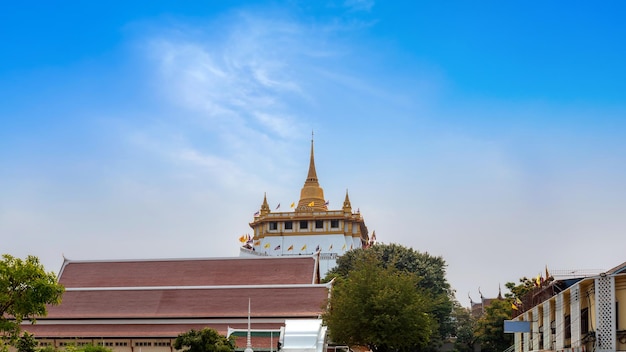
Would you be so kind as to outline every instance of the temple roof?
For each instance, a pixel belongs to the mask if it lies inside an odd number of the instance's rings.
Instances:
[[[48,306],[48,316],[39,318],[36,325],[24,325],[23,328],[39,337],[62,338],[87,337],[174,337],[183,332],[209,326],[225,334],[228,326],[244,329],[248,313],[248,301],[252,302],[251,319],[265,321],[254,326],[266,324],[265,328],[279,328],[286,319],[307,319],[320,317],[332,284],[319,284],[317,256],[299,256],[294,257],[237,257],[231,258],[71,261],[65,261],[58,281],[66,287],[61,304],[56,306]]]
[[[270,285],[263,287],[256,286],[192,288],[177,287],[168,289],[162,288],[150,288],[69,289],[64,293],[61,305],[49,307],[46,320],[55,319],[142,319],[187,318],[247,318],[248,298],[251,298],[253,306],[252,316],[257,317],[307,317],[320,315],[321,305],[329,294],[327,285],[317,285]]]
[[[244,257],[222,258],[168,259],[128,260],[74,261],[69,260],[64,263],[60,273],[59,282],[67,288],[82,287],[131,287],[154,286],[194,286],[235,285],[310,284],[319,282],[316,271],[316,256],[300,256],[298,257]]]

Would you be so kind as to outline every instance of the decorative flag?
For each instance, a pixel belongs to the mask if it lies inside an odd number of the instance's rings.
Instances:
[[[351,244],[350,249],[351,251],[353,248],[353,244]]]
[[[260,240],[256,240],[254,243],[254,246],[259,246],[261,242]]]
[[[277,211],[280,207],[280,204],[279,202],[276,208]]]
[[[301,251],[302,251],[306,250],[307,246],[305,243],[301,249]]]
[[[314,201],[311,202],[307,205],[311,207],[312,206],[314,206]]]
[[[264,248],[268,249],[266,248],[270,248],[270,243],[269,242],[265,244],[264,247]]]
[[[288,251],[292,251],[293,249],[293,245],[291,245],[288,249]]]
[[[295,202],[292,202],[290,206],[292,208],[296,207],[295,206]]]
[[[275,247],[274,250],[280,250],[281,249],[281,245],[279,245]]]
[[[326,206],[330,205],[329,204],[329,201],[328,200],[323,204]]]
[[[329,251],[331,251],[333,249],[333,245],[331,244],[329,247]]]
[[[254,217],[258,217],[260,215],[260,211],[258,211],[254,213]]]
[[[246,242],[246,235],[242,235],[239,239],[240,242],[242,243]]]
[[[512,309],[514,310],[518,310],[519,309],[515,303],[512,303]]]
[[[343,247],[342,245],[342,250],[345,250],[346,248],[346,244],[344,243]]]
[[[538,274],[535,280],[535,282],[536,286],[540,286],[541,282],[541,278],[540,274]]]
[[[248,234],[246,235],[247,237],[247,241],[245,241],[249,244],[253,242],[253,237]]]
[[[548,280],[550,277],[550,275],[546,264],[545,269],[546,280]]]
[[[320,250],[320,246],[318,244],[315,250],[315,252],[318,252]]]

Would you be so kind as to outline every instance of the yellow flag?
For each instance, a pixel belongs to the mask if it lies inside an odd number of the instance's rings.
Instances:
[[[292,251],[293,249],[293,245],[291,245],[288,249],[288,251]]]
[[[308,206],[314,206],[314,201],[313,201],[309,203]]]
[[[306,250],[307,246],[306,244],[302,246],[304,247],[301,248],[301,252],[302,251]]]
[[[265,244],[264,247],[265,248],[270,248],[270,243],[269,242]]]
[[[242,235],[239,239],[240,242],[242,243],[246,242],[246,235]]]
[[[345,250],[346,248],[346,244],[344,244],[342,248],[342,250]]]
[[[292,208],[296,207],[295,206],[295,202],[292,202],[290,206]]]

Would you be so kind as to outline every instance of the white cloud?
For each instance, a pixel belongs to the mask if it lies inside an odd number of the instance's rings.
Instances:
[[[375,3],[375,1],[371,0],[347,0],[344,2],[344,6],[348,7],[350,10],[355,11],[363,11],[370,12],[373,7]]]

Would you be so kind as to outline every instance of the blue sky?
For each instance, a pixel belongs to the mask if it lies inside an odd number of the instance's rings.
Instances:
[[[380,241],[400,244],[444,257],[448,264],[448,277],[461,303],[468,306],[468,293],[478,300],[478,287],[487,296],[496,296],[499,285],[545,270],[608,269],[626,260],[623,254],[626,201],[626,51],[625,5],[620,1],[551,3],[349,1],[263,1],[37,2],[2,5],[0,19],[0,251],[18,256],[38,255],[48,270],[59,271],[63,255],[72,259],[238,256],[238,236],[249,231],[248,225],[266,193],[271,206],[295,202],[306,176],[311,129],[315,131],[316,167],[331,208],[340,207],[346,191]]]

